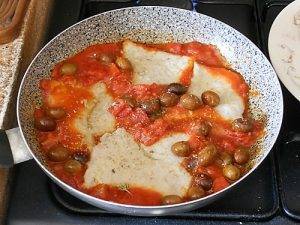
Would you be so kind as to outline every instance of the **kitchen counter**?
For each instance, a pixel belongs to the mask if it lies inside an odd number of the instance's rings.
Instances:
[[[31,0],[28,5],[27,9],[19,35],[14,41],[6,44],[0,45],[0,129],[8,129],[16,126],[16,101],[18,89],[21,79],[29,64],[32,59],[41,47],[43,45],[46,34],[47,28],[52,10],[53,0]],[[6,208],[6,203],[9,196],[9,178],[10,170],[6,169],[0,168],[0,224],[2,224]]]

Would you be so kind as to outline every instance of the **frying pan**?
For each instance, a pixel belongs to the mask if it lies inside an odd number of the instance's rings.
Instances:
[[[270,151],[277,138],[281,125],[283,113],[283,102],[281,89],[276,75],[271,65],[264,55],[253,43],[240,33],[229,26],[217,20],[207,16],[186,10],[166,7],[137,7],[120,9],[107,12],[86,19],[70,27],[55,37],[39,52],[30,65],[22,81],[19,91],[17,103],[17,115],[19,127],[12,130],[6,131],[16,163],[32,156],[40,167],[55,183],[74,196],[97,207],[119,213],[142,216],[162,215],[191,210],[208,204],[224,195],[229,190],[233,189],[258,167]],[[41,100],[39,85],[41,79],[49,77],[51,69],[60,61],[82,50],[86,47],[96,43],[114,42],[129,38],[134,41],[151,43],[199,41],[203,43],[216,45],[235,71],[240,72],[252,89],[260,94],[250,95],[250,109],[255,119],[264,116],[266,120],[265,136],[257,144],[261,151],[251,162],[253,165],[252,169],[237,182],[223,190],[203,198],[174,205],[162,206],[135,206],[115,203],[95,198],[79,191],[71,187],[56,177],[48,168],[40,153],[33,125],[33,113],[35,106],[40,104]],[[5,149],[0,153],[8,158],[2,158],[2,164],[9,164],[10,153],[7,139],[1,139]]]

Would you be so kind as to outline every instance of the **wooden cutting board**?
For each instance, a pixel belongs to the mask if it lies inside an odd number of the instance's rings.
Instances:
[[[20,81],[30,62],[42,46],[44,42],[47,29],[51,16],[54,3],[54,0],[26,0],[28,5],[26,12],[21,22],[19,35],[12,41],[6,44],[0,45],[0,129],[8,129],[13,127],[16,120],[16,98]],[[3,219],[4,219],[7,206],[7,201],[9,194],[9,180],[11,180],[11,173],[9,169],[0,169],[0,224],[3,224]],[[9,4],[7,3],[13,4],[14,0],[2,0],[0,3],[0,9],[4,3]]]
[[[6,2],[2,1],[0,8],[0,44],[2,44],[10,42],[15,38],[18,36],[20,28],[26,12],[27,6],[30,1],[26,0],[6,0]]]

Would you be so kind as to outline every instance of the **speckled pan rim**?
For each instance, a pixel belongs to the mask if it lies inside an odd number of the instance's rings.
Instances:
[[[83,200],[86,199],[90,201],[88,202],[94,201],[101,202],[107,205],[121,207],[125,208],[124,212],[126,215],[126,207],[130,210],[127,212],[137,209],[147,209],[158,210],[156,215],[160,215],[159,209],[172,208],[176,208],[181,206],[185,206],[190,204],[212,199],[217,196],[222,194],[235,187],[240,183],[259,166],[266,157],[271,150],[275,143],[281,128],[282,123],[283,111],[283,98],[282,93],[279,82],[277,78],[273,81],[277,82],[274,84],[279,87],[280,95],[279,95],[281,104],[279,107],[280,111],[279,112],[281,119],[274,134],[276,138],[273,139],[268,150],[264,150],[264,154],[250,170],[240,179],[226,188],[218,192],[197,200],[182,203],[173,205],[161,206],[141,206],[122,204],[104,200],[91,196],[80,191],[70,186],[59,179],[48,170],[40,161],[30,148],[25,138],[20,121],[20,103],[19,101],[24,83],[27,76],[28,72],[35,61],[44,50],[62,34],[76,26],[82,23],[105,14],[121,11],[128,9],[132,9],[137,10],[147,8],[167,9],[171,9],[184,12],[184,13],[189,14],[190,13],[200,15],[207,19],[214,20],[223,25],[225,28],[235,32],[242,38],[246,40],[246,42],[251,43],[251,47],[259,53],[262,54],[264,60],[268,67],[273,68],[267,59],[255,44],[242,34],[233,28],[226,24],[212,17],[192,11],[170,7],[150,6],[140,6],[138,7],[131,7],[118,9],[109,11],[99,14],[93,16],[85,19],[69,27],[57,35],[42,48],[32,61],[25,73],[25,74],[22,80],[18,94],[17,109],[17,115],[18,123],[20,127],[22,137],[28,149],[37,163],[48,176],[60,186],[71,193],[76,195]]]

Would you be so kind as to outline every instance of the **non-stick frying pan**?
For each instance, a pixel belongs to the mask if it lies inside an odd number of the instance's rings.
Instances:
[[[48,43],[36,56],[27,70],[20,87],[17,105],[17,113],[19,128],[7,132],[15,161],[21,161],[27,149],[42,169],[51,179],[65,190],[78,198],[95,206],[119,213],[143,216],[168,214],[186,211],[203,206],[221,197],[229,190],[234,188],[258,167],[270,151],[279,133],[283,114],[283,102],[281,89],[276,75],[271,65],[263,54],[250,40],[229,26],[213,18],[193,12],[179,9],[164,7],[134,7],[110,11],[92,17],[82,21],[65,30]],[[250,107],[254,117],[266,116],[266,134],[258,143],[262,151],[252,160],[253,167],[244,177],[224,190],[201,199],[175,205],[146,207],[120,204],[102,200],[88,195],[73,188],[58,179],[49,169],[41,157],[33,125],[33,111],[41,100],[39,88],[39,80],[50,76],[50,71],[56,63],[72,55],[90,45],[96,43],[115,42],[126,38],[136,41],[149,43],[198,41],[215,45],[220,49],[221,53],[228,61],[233,69],[241,73],[250,86],[252,90],[258,91],[259,95],[250,95]],[[9,161],[2,159],[2,164]],[[2,139],[2,144],[5,144],[5,139]],[[24,140],[25,146],[21,145]],[[1,154],[6,153],[3,149]]]

